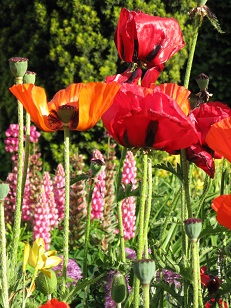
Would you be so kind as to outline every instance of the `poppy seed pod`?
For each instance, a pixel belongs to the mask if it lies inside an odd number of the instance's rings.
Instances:
[[[118,272],[113,276],[111,291],[111,296],[115,303],[122,303],[126,299],[128,292],[126,280],[125,276],[122,273]]]
[[[51,294],[55,292],[57,287],[57,278],[55,272],[52,270],[48,270],[50,274],[50,277],[48,276],[42,272],[40,272],[35,282],[38,290],[45,295],[47,295]]]
[[[133,262],[133,269],[136,276],[140,281],[142,285],[149,285],[154,275],[156,269],[154,260],[148,259],[144,259],[140,260],[137,260]]]
[[[200,219],[194,218],[190,218],[184,221],[184,225],[185,231],[188,237],[192,240],[196,241],[198,238],[202,229],[202,220]]]
[[[23,78],[23,83],[31,84],[35,84],[36,74],[35,72],[27,71],[26,72]]]
[[[10,69],[12,73],[16,78],[21,77],[23,77],[26,72],[28,65],[28,60],[27,58],[17,57],[13,57],[8,60],[9,61]]]

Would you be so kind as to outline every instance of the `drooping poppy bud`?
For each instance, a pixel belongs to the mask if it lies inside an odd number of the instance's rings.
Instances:
[[[111,296],[115,303],[120,303],[124,302],[127,296],[128,292],[126,279],[124,275],[122,273],[118,272],[113,276],[111,291]]]
[[[39,291],[45,295],[47,295],[51,294],[55,292],[57,288],[57,278],[55,272],[52,270],[48,270],[50,274],[50,277],[48,276],[42,272],[41,271],[36,279],[36,286]]]

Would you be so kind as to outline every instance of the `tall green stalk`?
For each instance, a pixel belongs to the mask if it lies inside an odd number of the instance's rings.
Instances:
[[[123,227],[122,210],[122,200],[119,200],[119,197],[122,180],[122,172],[124,160],[126,156],[127,150],[127,149],[123,147],[121,154],[120,162],[119,164],[118,171],[116,179],[116,200],[117,204],[118,224],[119,228],[120,248],[120,254],[121,262],[124,263],[126,262],[125,248],[124,233]]]
[[[70,141],[70,131],[68,126],[64,126],[64,159],[65,179],[65,198],[64,219],[64,231],[63,229],[64,234],[63,253],[63,265],[62,274],[65,282],[66,278],[66,275],[68,262],[69,248],[69,218],[70,198],[70,161],[69,157]]]
[[[3,300],[4,308],[9,308],[9,304],[8,287],[7,268],[6,241],[5,227],[4,208],[4,201],[0,201],[0,259],[1,279],[1,288],[2,288],[1,292],[2,294],[1,295]]]
[[[137,260],[141,260],[144,249],[144,244],[146,239],[144,237],[144,225],[145,211],[145,207],[147,195],[147,180],[148,160],[148,155],[145,153],[143,153],[143,169],[142,176],[143,174],[141,189],[140,202],[138,218],[139,218],[137,229],[138,241],[137,246]],[[139,306],[140,298],[139,294],[140,282],[136,276],[134,276],[134,308],[138,308]]]
[[[144,235],[143,235],[145,242],[144,255],[147,260],[148,258],[148,236],[149,222],[151,210],[152,204],[152,189],[153,185],[152,180],[152,160],[150,156],[148,158],[148,171],[147,169],[148,175],[148,191],[147,202],[145,210],[144,225]]]
[[[17,256],[19,243],[20,233],[21,221],[22,211],[21,207],[23,195],[22,189],[23,167],[23,158],[24,144],[23,136],[24,138],[23,115],[23,106],[20,101],[17,101],[18,105],[18,123],[19,127],[18,138],[18,153],[17,174],[16,197],[15,211],[12,242],[11,247],[11,269],[14,270],[17,260]],[[23,78],[24,77],[17,77],[16,80],[16,84],[22,84]]]

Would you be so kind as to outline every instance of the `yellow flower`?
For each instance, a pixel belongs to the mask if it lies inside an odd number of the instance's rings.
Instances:
[[[56,251],[52,250],[53,251],[45,251],[45,244],[43,239],[41,238],[37,238],[34,242],[32,246],[32,247],[26,242],[25,244],[23,262],[23,269],[25,272],[25,268],[27,263],[31,266],[37,271],[41,271],[45,274],[49,276],[50,272],[46,270],[52,268],[58,265],[62,260],[60,257],[54,256],[56,255]]]

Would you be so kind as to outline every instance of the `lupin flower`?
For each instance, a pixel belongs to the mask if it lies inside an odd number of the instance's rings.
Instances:
[[[49,132],[60,130],[62,130],[64,126],[68,126],[70,130],[86,131],[95,125],[101,117],[104,112],[109,108],[115,95],[121,86],[116,83],[111,83],[109,84],[97,82],[91,82],[87,84],[81,83],[69,85],[66,89],[58,91],[49,103],[47,101],[45,90],[32,84],[15,85],[9,89],[23,105],[26,110],[30,115],[32,120],[38,127],[44,131]]]
[[[54,191],[53,189],[54,194],[54,198],[55,200],[56,206],[58,213],[58,217],[59,221],[63,220],[64,216],[64,212],[65,196],[65,189],[64,191],[65,183],[65,174],[64,169],[62,164],[58,164],[53,181]]]
[[[101,167],[100,170],[101,170],[97,177],[93,191],[92,198],[92,202],[91,219],[98,219],[103,217],[103,212],[105,203],[104,199],[105,193],[105,180],[106,176],[105,172],[105,168],[103,165],[103,170]],[[93,153],[93,160],[98,160],[104,164],[104,159],[102,154],[99,150],[95,150]]]
[[[5,142],[5,150],[8,152],[13,153],[18,151],[18,139],[19,125],[17,124],[10,124],[9,128],[6,131],[6,138],[4,142]],[[37,143],[40,136],[40,133],[37,131],[35,126],[31,125],[30,128],[30,142],[35,143]]]
[[[135,197],[131,196],[132,197],[128,197],[122,201],[122,212],[123,220],[124,238],[125,240],[129,240],[135,236],[135,227],[136,217],[135,213],[136,207],[136,202]],[[136,188],[136,163],[132,152],[128,151],[125,158],[124,163],[122,175],[122,183],[125,185],[132,185],[132,190]]]

